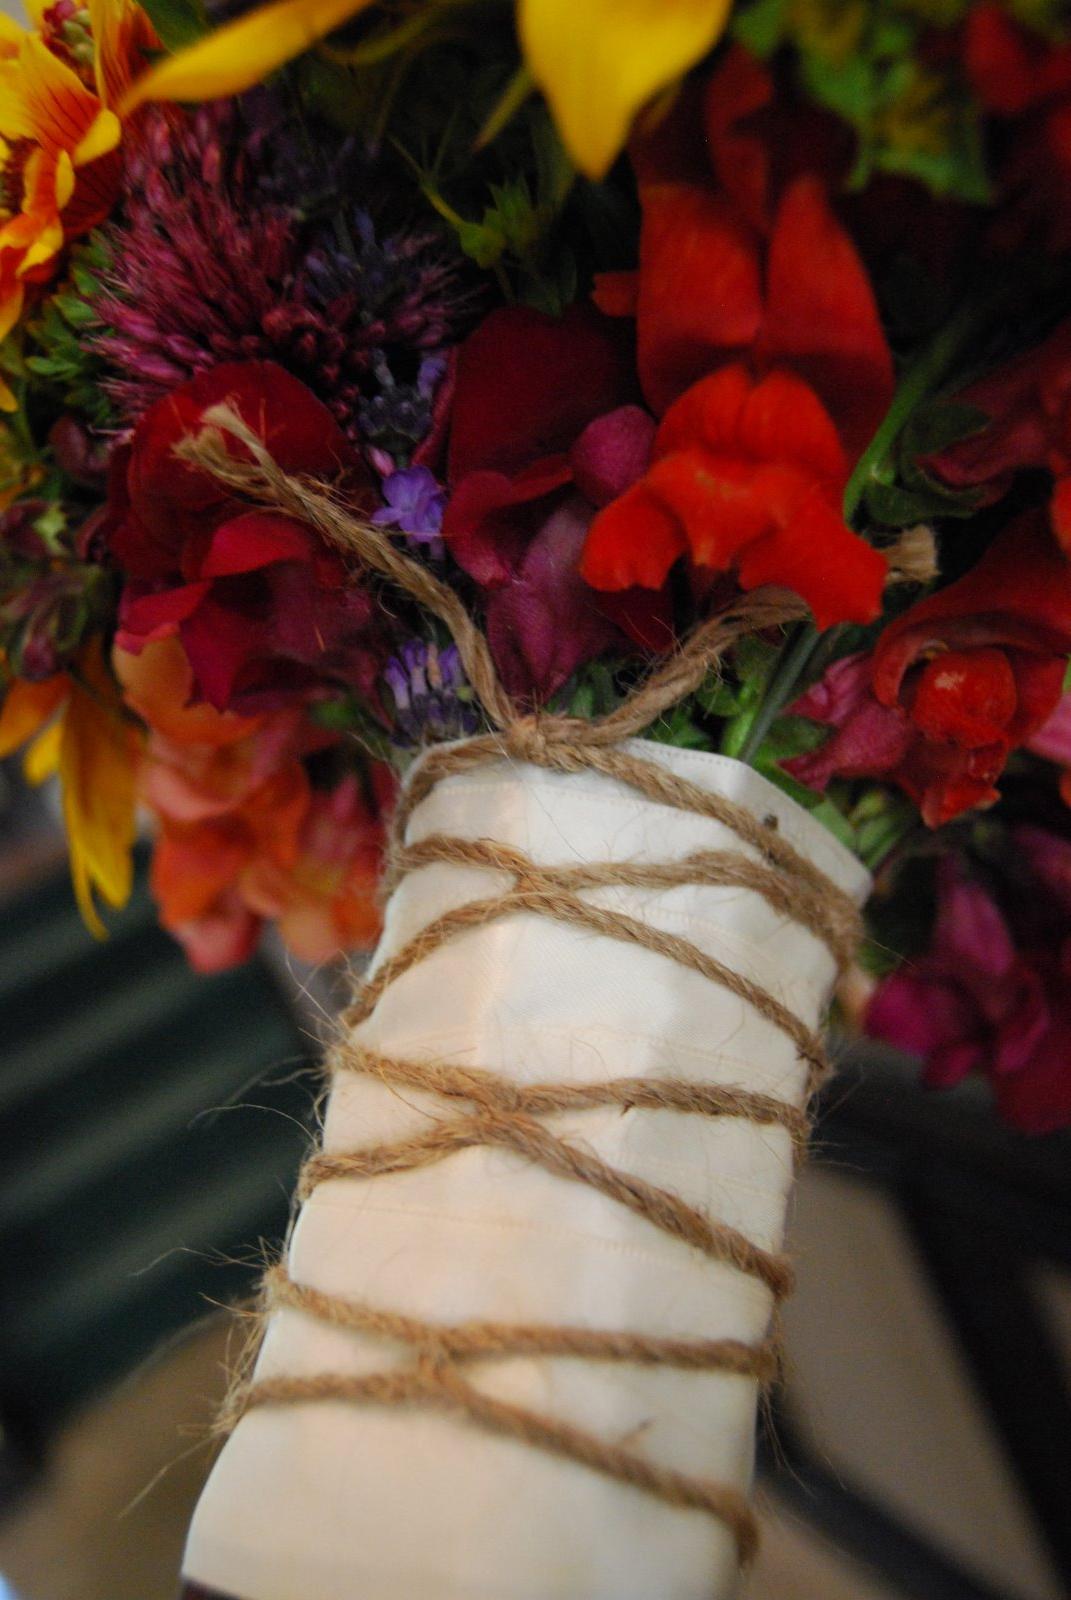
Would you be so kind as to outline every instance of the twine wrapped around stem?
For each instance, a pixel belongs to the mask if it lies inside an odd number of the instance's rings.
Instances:
[[[747,889],[826,945],[841,972],[849,964],[861,933],[854,901],[776,832],[776,824],[624,747],[675,704],[698,688],[733,643],[748,634],[801,619],[807,612],[800,598],[779,590],[755,591],[698,626],[671,657],[654,667],[608,715],[592,720],[522,712],[502,688],[486,638],[452,589],[341,500],[331,487],[287,475],[232,407],[207,411],[204,431],[178,445],[179,454],[230,490],[307,523],[344,554],[439,618],[449,630],[493,732],[427,752],[412,774],[395,814],[387,884],[435,863],[476,867],[495,875],[498,887],[435,918],[374,969],[343,1021],[353,1028],[369,1017],[393,983],[464,932],[522,912],[577,925],[605,938],[640,946],[733,993],[788,1037],[807,1068],[807,1094],[821,1082],[828,1068],[820,1037],[776,997],[691,941],[584,897],[590,891],[619,885],[656,889],[699,884]],[[279,1306],[407,1348],[410,1364],[360,1376],[329,1373],[244,1380],[231,1397],[227,1427],[251,1407],[331,1399],[365,1405],[443,1408],[474,1423],[640,1488],[673,1506],[706,1512],[730,1528],[742,1562],[754,1554],[758,1530],[747,1499],[736,1487],[682,1474],[569,1422],[492,1397],[465,1375],[472,1360],[537,1354],[735,1373],[765,1385],[777,1375],[778,1345],[772,1336],[753,1346],[730,1340],[655,1338],[625,1330],[485,1322],[440,1325],[295,1284],[280,1264],[265,1278],[263,1317]],[[364,1073],[437,1099],[447,1112],[430,1130],[402,1140],[312,1156],[301,1175],[300,1199],[326,1180],[410,1171],[477,1145],[502,1147],[567,1181],[588,1185],[661,1230],[763,1284],[774,1307],[792,1288],[788,1261],[662,1187],[621,1170],[546,1126],[548,1114],[607,1106],[744,1120],[787,1128],[798,1157],[806,1146],[806,1112],[756,1091],[662,1078],[619,1078],[596,1084],[515,1084],[489,1069],[394,1060],[349,1041],[336,1048],[329,1064],[334,1074]],[[436,834],[408,843],[408,818],[439,783],[506,757],[561,773],[595,772],[656,803],[713,820],[732,831],[746,851],[707,850],[667,863],[606,862],[548,868],[506,844]],[[905,574],[915,578],[924,541],[913,535]]]

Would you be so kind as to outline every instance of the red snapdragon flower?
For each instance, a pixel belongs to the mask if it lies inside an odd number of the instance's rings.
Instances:
[[[1054,543],[1042,517],[1032,511],[1007,527],[967,576],[919,602],[883,632],[872,655],[846,658],[794,704],[792,711],[837,729],[822,748],[785,764],[795,778],[820,789],[833,777],[886,776],[897,783],[919,804],[925,823],[936,828],[969,808],[992,804],[998,797],[996,785],[1011,751],[1031,741],[1057,708],[1071,639],[1071,567]]]
[[[623,611],[592,591],[578,574],[579,557],[594,513],[644,472],[655,423],[638,404],[628,344],[623,331],[590,307],[574,306],[559,320],[528,308],[512,307],[492,311],[459,351],[447,470],[451,491],[441,531],[453,556],[482,589],[488,638],[507,690],[518,696],[545,700],[581,663],[627,641],[618,624],[620,618],[642,643],[668,645],[669,628],[658,629],[659,602]]]
[[[742,366],[733,364],[695,383],[669,408],[655,436],[650,466],[644,476],[596,517],[582,557],[581,575],[596,588],[661,587],[674,561],[687,554],[697,567],[723,572],[733,569],[744,590],[771,583],[791,587],[809,603],[820,628],[844,620],[871,621],[878,611],[886,572],[885,558],[846,527],[839,508],[849,470],[837,430],[812,389],[794,374],[777,370],[756,384]]]
[[[282,469],[344,483],[358,505],[368,500],[367,473],[328,411],[301,383],[270,362],[224,364],[197,377],[154,406],[137,427],[129,446],[116,453],[109,485],[108,537],[112,554],[127,579],[120,606],[118,643],[136,653],[150,641],[178,634],[194,671],[194,693],[218,709],[254,710],[289,703],[327,682],[368,683],[373,675],[372,605],[339,558],[314,531],[287,516],[241,503],[207,473],[180,460],[175,445],[199,432],[210,407],[228,401],[259,434]]]
[[[673,117],[633,153],[643,211],[638,273],[604,279],[597,297],[605,309],[636,314],[640,380],[650,407],[662,418],[648,474],[595,519],[581,569],[594,587],[658,586],[679,555],[713,572],[733,571],[744,588],[779,582],[805,595],[822,627],[839,620],[871,620],[879,611],[886,561],[845,525],[839,506],[851,461],[868,441],[892,397],[892,364],[870,283],[851,238],[832,207],[827,178],[836,160],[807,117],[787,159],[773,135],[774,80],[766,69],[738,47],[715,69],[700,100],[685,95]]]

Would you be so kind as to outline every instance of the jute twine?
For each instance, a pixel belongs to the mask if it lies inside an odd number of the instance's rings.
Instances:
[[[180,454],[236,493],[301,520],[366,570],[400,590],[446,625],[493,732],[427,752],[410,778],[394,817],[387,887],[433,863],[481,869],[497,878],[495,890],[438,916],[377,967],[342,1020],[352,1029],[369,1018],[389,987],[456,937],[516,914],[543,916],[648,950],[732,992],[788,1037],[806,1066],[809,1093],[828,1072],[822,1040],[774,995],[686,939],[584,897],[586,892],[614,885],[658,889],[697,884],[750,890],[824,943],[843,972],[861,935],[855,903],[776,832],[776,818],[758,819],[743,807],[668,771],[624,744],[701,685],[734,640],[806,616],[799,597],[777,590],[757,591],[700,625],[673,656],[652,670],[610,714],[594,720],[522,713],[503,689],[484,636],[454,591],[351,508],[328,486],[285,474],[232,407],[206,412],[204,431],[178,446]],[[293,1282],[281,1263],[266,1274],[261,1315],[282,1307],[404,1348],[412,1359],[403,1367],[359,1377],[336,1373],[243,1380],[231,1399],[228,1426],[253,1406],[328,1400],[446,1410],[483,1428],[579,1463],[678,1507],[706,1512],[729,1527],[744,1562],[757,1544],[756,1518],[736,1487],[680,1473],[567,1421],[491,1397],[466,1372],[472,1362],[524,1356],[570,1357],[732,1374],[764,1385],[776,1378],[779,1356],[776,1338],[751,1346],[735,1341],[658,1338],[626,1330],[479,1322],[445,1326],[339,1297]],[[446,1115],[425,1133],[349,1151],[316,1153],[304,1167],[299,1193],[303,1200],[322,1182],[415,1170],[477,1146],[501,1147],[567,1181],[587,1184],[664,1232],[765,1285],[773,1308],[793,1287],[788,1262],[666,1189],[623,1171],[546,1127],[547,1115],[612,1105],[781,1126],[802,1154],[809,1129],[805,1112],[763,1093],[674,1079],[620,1078],[595,1084],[517,1084],[487,1069],[387,1058],[351,1040],[337,1044],[328,1062],[332,1074],[365,1073],[399,1089],[422,1092],[441,1101]],[[597,773],[657,804],[709,818],[731,831],[747,850],[703,850],[667,863],[621,862],[546,867],[504,843],[439,835],[407,841],[408,818],[439,783],[504,759],[528,762],[556,773]],[[932,552],[920,530],[907,537],[892,578],[920,578]]]

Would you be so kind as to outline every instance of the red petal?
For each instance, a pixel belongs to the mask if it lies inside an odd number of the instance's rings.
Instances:
[[[639,277],[636,270],[596,273],[592,297],[594,304],[604,314],[611,317],[636,317],[638,303]]]
[[[512,474],[535,459],[567,450],[583,427],[595,417],[631,399],[634,387],[627,347],[629,332],[585,305],[574,305],[559,320],[527,307],[507,307],[491,312],[460,349],[448,459],[448,478],[453,484],[474,470],[491,470]]]
[[[203,578],[218,577],[252,571],[283,561],[308,561],[313,553],[313,536],[308,529],[281,515],[253,511],[227,521],[214,530],[199,568]]]
[[[528,517],[516,514],[516,507],[525,505],[525,495],[517,496],[512,479],[500,472],[479,471],[467,474],[450,496],[443,521],[443,536],[458,564],[483,587],[499,586],[509,580],[522,559],[531,531]],[[568,482],[569,472],[566,466],[564,480]]]
[[[747,119],[770,104],[774,95],[774,82],[769,70],[742,46],[732,45],[709,79],[704,99],[704,122],[713,165],[720,183],[730,192],[753,227],[765,231],[769,221],[771,154],[768,142],[745,124]]]
[[[835,507],[816,488],[801,496],[784,524],[745,548],[739,563],[740,584],[747,590],[771,583],[791,589],[809,604],[819,630],[843,621],[870,622],[879,615],[887,565],[884,557],[846,526]]]
[[[147,643],[174,634],[181,623],[195,611],[211,588],[208,582],[200,582],[139,595],[129,588],[121,601],[117,642],[122,649],[136,653]]]
[[[684,531],[677,519],[641,481],[597,514],[591,526],[580,564],[581,577],[596,590],[621,590],[637,587],[660,590],[672,564],[688,550]]]
[[[1067,654],[1071,647],[1071,565],[1055,543],[1043,513],[1030,510],[1005,528],[966,576],[918,603],[883,632],[875,651],[874,690],[883,703],[891,705],[897,700],[904,675],[916,660],[934,645],[964,648],[987,645],[1007,645],[1036,654]]]
[[[1071,556],[1071,477],[1062,477],[1055,484],[1050,507],[1050,513],[1053,530],[1062,548],[1067,554]]]
[[[719,571],[728,570],[744,546],[760,537],[770,527],[771,513],[768,499],[756,486],[756,473],[751,463],[725,455],[715,455],[700,449],[680,450],[658,462],[646,477],[646,486],[683,526],[692,557],[697,564]]]
[[[767,270],[767,309],[758,354],[767,364],[791,364],[811,383],[835,420],[851,455],[858,455],[868,443],[888,407],[893,391],[892,361],[870,282],[852,241],[831,210],[823,182],[811,175],[794,180],[781,201],[770,243]]]
[[[732,353],[751,344],[759,332],[763,311],[758,239],[722,196],[705,187],[683,183],[660,183],[642,190],[643,214],[640,245],[640,285],[637,326],[640,374],[645,396],[658,415],[691,384]]]
[[[204,413],[215,405],[228,403],[261,438],[282,470],[332,480],[346,473],[355,484],[367,484],[367,473],[329,412],[306,386],[272,362],[226,363],[202,373],[157,404],[140,422],[133,437],[128,486],[133,509],[145,528],[165,545],[176,546],[187,531],[203,530],[224,509],[230,497],[210,475],[183,463],[174,452],[178,442],[202,429]],[[238,457],[245,451],[233,441],[227,447]]]
[[[914,690],[910,706],[911,719],[926,737],[971,748],[992,744],[1005,737],[1018,703],[1015,678],[1006,654],[998,649],[986,648],[965,651],[946,651],[926,662]]]

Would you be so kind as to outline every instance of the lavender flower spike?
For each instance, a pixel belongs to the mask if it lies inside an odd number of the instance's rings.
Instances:
[[[426,467],[411,467],[392,472],[383,481],[382,489],[385,505],[373,513],[372,520],[376,525],[399,529],[412,544],[424,547],[424,553],[433,560],[440,560],[444,553],[441,529],[446,500],[446,495],[431,472]]]
[[[395,724],[392,736],[395,744],[403,749],[418,749],[428,744],[467,736],[477,732],[479,718],[472,691],[465,677],[455,645],[440,646],[412,638],[388,662],[383,673],[383,680],[393,701]]]

